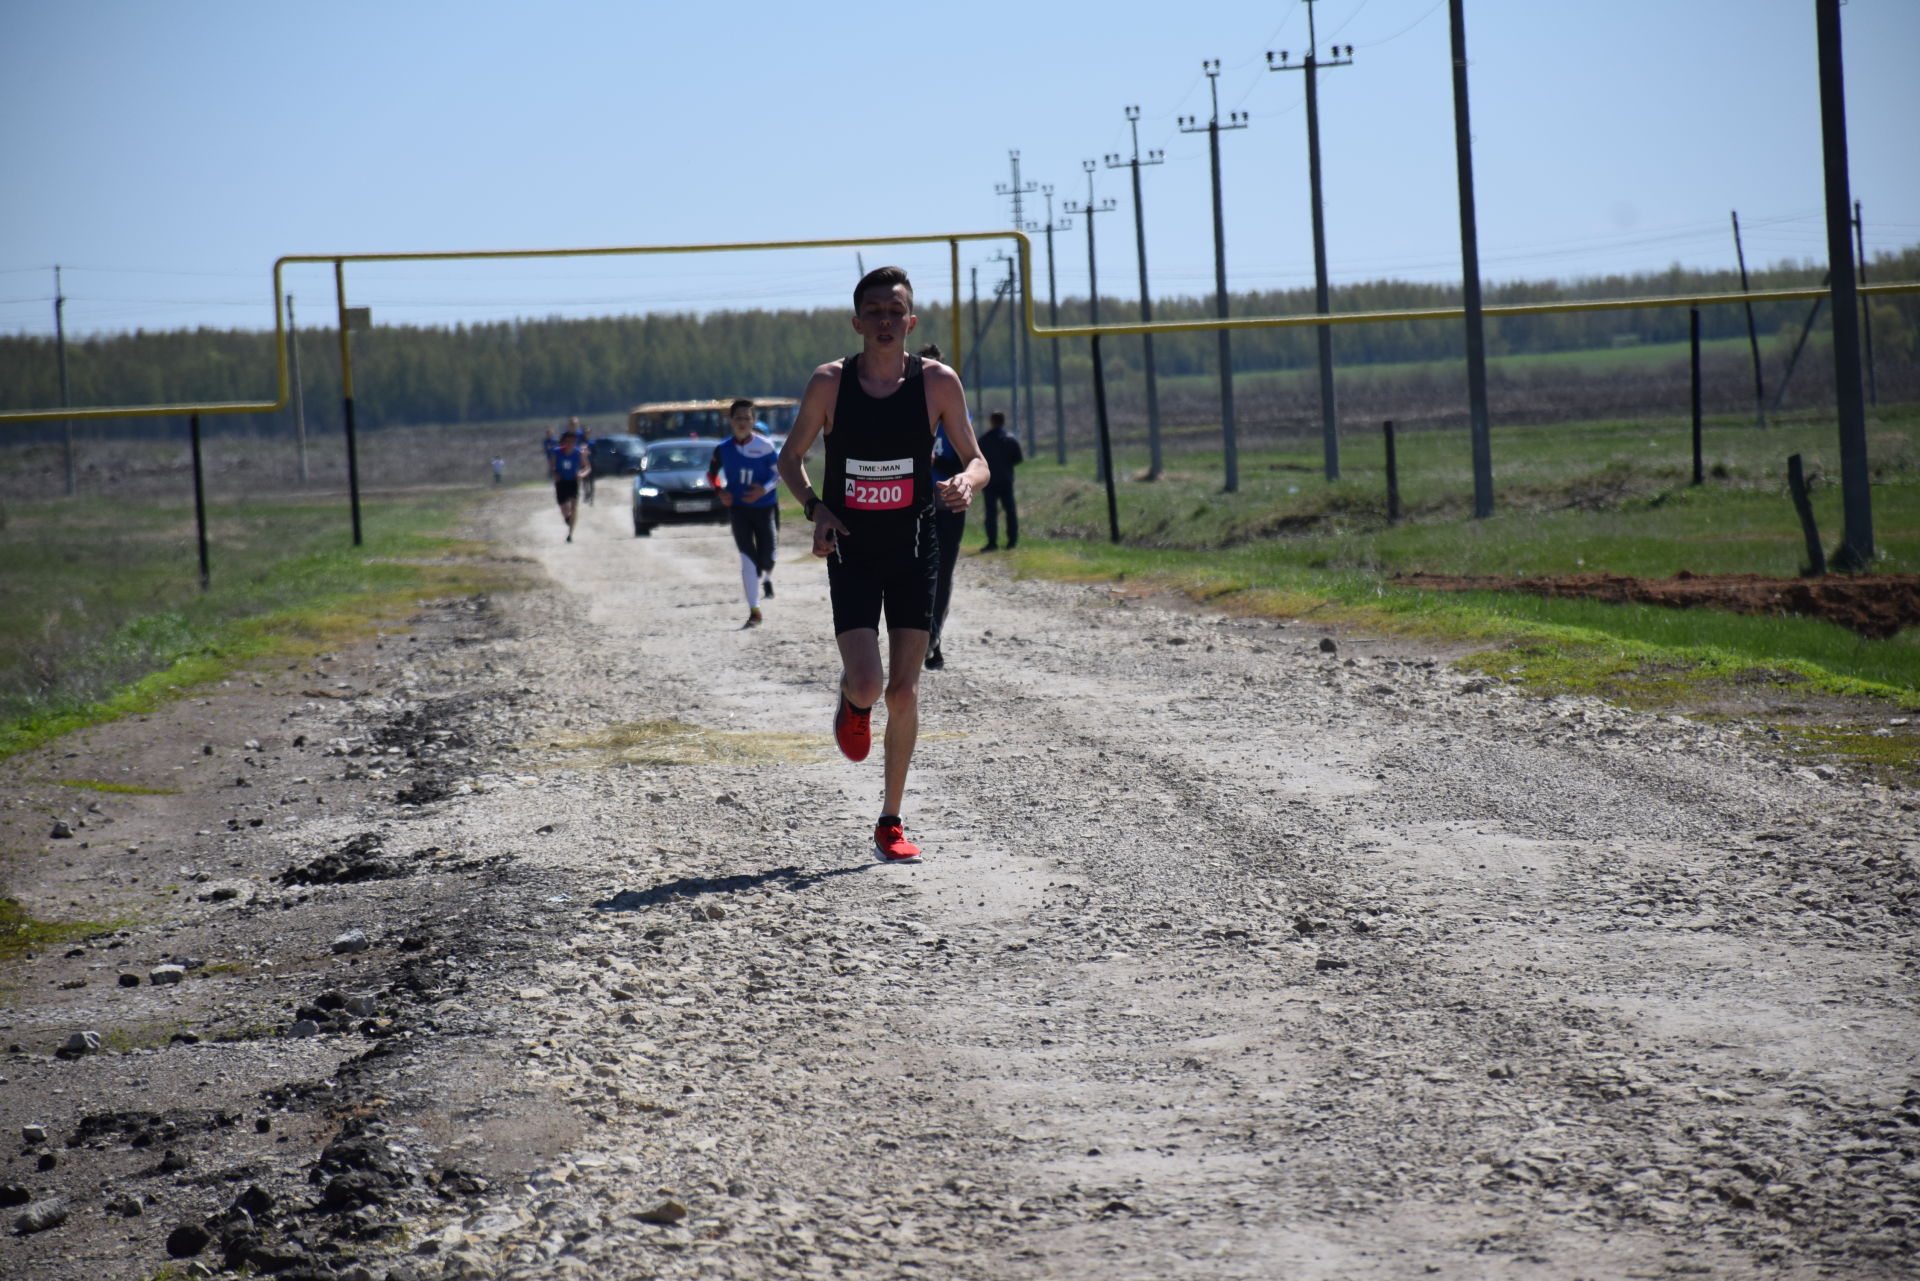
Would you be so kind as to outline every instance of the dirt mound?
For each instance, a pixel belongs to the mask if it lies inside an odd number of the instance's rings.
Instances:
[[[1395,584],[1450,591],[1489,590],[1526,592],[1543,596],[1577,597],[1615,603],[1646,603],[1681,608],[1708,608],[1747,614],[1814,617],[1838,624],[1870,638],[1885,639],[1920,623],[1920,575],[1874,575],[1780,578],[1752,574],[1698,575],[1683,570],[1670,579],[1650,579],[1598,573],[1520,578],[1415,574],[1393,576]]]

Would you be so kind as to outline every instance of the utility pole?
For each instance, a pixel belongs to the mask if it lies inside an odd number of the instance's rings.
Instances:
[[[1462,243],[1463,289],[1475,518],[1489,518],[1493,511],[1493,484],[1485,361],[1484,325],[1477,239],[1468,96],[1468,69],[1463,0],[1449,0],[1459,216]]]
[[[1209,80],[1213,112],[1204,127],[1193,117],[1180,117],[1179,126],[1182,133],[1206,132],[1209,136],[1213,203],[1213,223],[1215,250],[1216,316],[1221,319],[1228,318],[1229,306],[1226,278],[1219,136],[1222,130],[1247,128],[1250,120],[1245,112],[1233,111],[1225,124],[1219,117],[1217,86],[1220,62],[1214,59],[1203,61],[1203,69]],[[1238,488],[1238,458],[1233,391],[1230,332],[1223,328],[1218,331],[1222,423],[1225,464],[1224,492],[1236,492]]]
[[[1024,230],[1045,232],[1048,257],[1049,327],[1058,327],[1057,289],[1053,235],[1056,230],[1071,230],[1071,219],[1054,220],[1052,209],[1053,187],[1049,184],[1040,188],[1047,205],[1047,219],[1044,225],[1028,223]],[[1053,339],[1047,343],[1051,353],[1053,394],[1056,430],[1056,462],[1062,466],[1066,465],[1066,444],[1059,340]]]
[[[287,310],[289,357],[296,431],[298,480],[303,487],[309,483],[309,468],[303,393],[293,295],[289,293],[286,299]]]
[[[1095,170],[1099,167],[1094,160],[1085,160],[1082,167],[1087,176],[1088,196],[1083,204],[1068,203],[1066,212],[1084,217],[1087,233],[1089,276],[1089,324],[1095,327],[1099,325],[1099,301],[1095,244],[1095,214],[1113,211],[1116,203],[1110,198],[1097,202],[1093,196]],[[1106,429],[1104,412],[1105,392],[1099,339],[1096,334],[1090,340],[1096,398],[1097,428],[1104,439]],[[1109,465],[1108,451],[1102,442],[1096,452],[1096,478],[1108,484],[1111,504],[1112,480]]]
[[[1831,320],[1841,467],[1844,539],[1830,564],[1841,571],[1858,572],[1871,568],[1874,558],[1869,461],[1861,372],[1859,299],[1856,286],[1850,219],[1850,184],[1844,92],[1840,0],[1815,0],[1826,218],[1833,305]]]
[[[1877,380],[1875,370],[1872,330],[1872,301],[1870,297],[1863,301],[1861,310],[1866,374],[1869,404],[1877,406]],[[1858,263],[1857,270],[1859,284],[1867,284],[1867,259],[1864,247],[1864,237],[1860,202],[1856,199],[1853,203],[1853,227]]]
[[[70,391],[65,348],[63,310],[65,301],[61,280],[61,269],[57,264],[54,268],[56,282],[55,312],[56,326],[56,353],[58,373],[60,404],[63,409],[70,407]],[[66,497],[77,496],[77,480],[72,419],[63,420],[63,448]]]
[[[342,389],[343,419],[349,485],[353,546],[358,547],[363,544],[363,536],[357,464],[357,434],[350,343],[350,318],[345,299],[343,259],[334,259],[334,270],[336,286]]]
[[[1751,301],[1744,304],[1749,332],[1756,402],[1756,426],[1764,428],[1766,424],[1765,413],[1765,398],[1761,360],[1757,339],[1757,329]],[[1730,213],[1743,294],[1750,291],[1748,270],[1745,262],[1737,210]]]
[[[1025,419],[1027,431],[1027,452],[1032,455],[1036,450],[1030,347],[1030,338],[1025,326],[1025,309],[1018,304],[1025,301],[1016,294],[1009,297],[1014,306],[1013,318],[1020,350],[1016,363],[1018,368],[1025,371]],[[1009,150],[1012,183],[996,185],[996,193],[1010,196],[1012,200],[1012,226],[1016,229],[1024,229],[1022,197],[1038,190],[1038,184],[1021,182],[1018,150]],[[1010,406],[1018,410],[1016,389],[1010,387]],[[1014,416],[1014,435],[1019,436],[1019,416],[1017,412]]]
[[[1018,314],[1013,309],[1018,295],[1017,256],[1002,251],[995,254],[989,261],[1001,261],[1007,263],[1007,278],[996,283],[995,294],[1008,301],[1010,312],[1009,341],[1009,409],[1017,408],[1021,370],[1023,366],[1020,349],[1020,339],[1025,327],[1020,324]],[[991,323],[992,315],[990,311],[988,323]]]
[[[976,397],[982,394],[979,389],[980,359],[980,324],[978,290],[978,266],[973,266],[969,268],[970,274],[970,305],[971,331],[973,339],[972,348],[966,355],[966,359],[971,362],[972,375],[966,379],[967,385],[974,388]]]
[[[1287,51],[1281,51],[1277,63],[1273,53],[1266,54],[1270,71],[1300,70],[1304,72],[1315,277],[1316,314],[1328,315],[1330,308],[1323,211],[1317,103],[1317,72],[1322,68],[1351,65],[1352,46],[1333,46],[1333,57],[1323,61],[1318,57],[1313,14],[1313,0],[1306,0],[1309,29],[1309,47],[1302,64],[1290,64]],[[1334,385],[1331,326],[1316,326],[1323,433],[1324,471],[1326,481],[1338,480],[1340,473],[1338,427]]]
[[[1138,143],[1139,106],[1133,105],[1124,109],[1132,133],[1132,154],[1129,160],[1112,153],[1106,157],[1107,168],[1128,167],[1132,172],[1132,191],[1135,220],[1141,318],[1144,323],[1152,323],[1152,314],[1144,231],[1142,192],[1140,170],[1143,165],[1164,164],[1164,152],[1152,149],[1143,160]],[[1163,471],[1163,453],[1152,333],[1142,334],[1150,460],[1146,479],[1157,480]]]

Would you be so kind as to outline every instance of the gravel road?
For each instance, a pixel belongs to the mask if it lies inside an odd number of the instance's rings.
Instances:
[[[233,1263],[290,1277],[1380,1278],[1905,1277],[1920,1269],[1920,1025],[1914,1002],[1920,822],[1911,794],[1783,760],[1762,731],[1522,695],[1410,644],[1201,612],[1106,585],[1014,581],[994,557],[963,557],[942,670],[922,678],[922,736],[905,812],[924,864],[871,862],[880,766],[842,761],[827,737],[835,669],[822,569],[788,531],[764,628],[743,631],[735,552],[719,526],[670,527],[634,540],[619,501],[588,509],[571,545],[541,489],[494,495],[475,532],[534,585],[491,597],[434,601],[379,640],[7,763],[14,889],[26,902],[138,911],[126,928],[24,961],[5,1012],[0,1125],[44,1127],[0,1164],[13,1216],[63,1200],[65,1221],[0,1240],[0,1273],[74,1280],[150,1276],[174,1254],[202,1273]],[[166,780],[169,795],[104,795],[92,808],[47,780],[74,776]],[[53,1053],[90,1028],[104,1045]]]

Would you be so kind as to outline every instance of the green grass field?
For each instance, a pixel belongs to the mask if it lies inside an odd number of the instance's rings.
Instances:
[[[446,546],[432,531],[446,527],[463,498],[439,497],[365,503],[366,545],[355,550],[344,503],[265,499],[209,506],[211,590],[201,592],[191,507],[175,501],[10,503],[0,538],[0,579],[6,583],[6,609],[0,612],[0,756],[86,723],[150,705],[174,688],[213,678],[247,656],[304,634],[314,640],[429,580],[425,570],[393,561]]]
[[[1690,345],[1683,341],[1489,357],[1487,365],[1490,376],[1505,375],[1518,382],[1559,376],[1570,370],[1584,375],[1625,374],[1663,369],[1689,360]],[[1375,362],[1342,365],[1339,375],[1344,379],[1359,378],[1386,385],[1433,377],[1456,379],[1463,377],[1460,359],[1451,357],[1424,361]],[[1236,370],[1235,383],[1238,394],[1252,398],[1265,388],[1318,392],[1318,370],[1311,365],[1287,370]],[[1162,374],[1157,378],[1161,394],[1168,397],[1185,390],[1211,398],[1217,394],[1218,380],[1214,373],[1174,375]],[[1724,357],[1747,359],[1748,341],[1743,338],[1705,340],[1701,346],[1703,361]],[[981,403],[1003,404],[1008,397],[1005,383],[983,383],[970,389]],[[1083,404],[1092,401],[1089,387],[1076,382],[1065,389],[1070,403]],[[1051,395],[1043,386],[1035,392],[1037,405]],[[1770,337],[1762,340],[1771,357],[1776,340]]]
[[[1630,699],[1683,697],[1675,670],[1718,681],[1757,671],[1784,672],[1808,688],[1920,703],[1920,631],[1872,642],[1824,622],[1535,598],[1514,593],[1438,594],[1394,586],[1395,572],[1514,575],[1599,571],[1664,578],[1677,572],[1795,574],[1804,550],[1783,482],[1787,454],[1802,452],[1815,479],[1815,506],[1829,548],[1840,526],[1834,425],[1803,414],[1762,430],[1720,418],[1707,424],[1707,484],[1691,486],[1688,424],[1677,419],[1494,429],[1495,516],[1473,521],[1469,444],[1463,430],[1403,434],[1399,454],[1405,519],[1388,524],[1379,436],[1355,432],[1344,441],[1344,478],[1324,483],[1317,440],[1242,451],[1239,492],[1223,494],[1221,458],[1207,432],[1187,430],[1169,439],[1167,473],[1146,483],[1144,449],[1123,449],[1116,459],[1123,546],[1108,545],[1105,498],[1083,449],[1066,469],[1035,458],[1020,473],[1026,532],[1016,562],[1023,572],[1153,583],[1238,609],[1323,619],[1497,650],[1503,673],[1551,689],[1592,689]],[[212,591],[199,591],[190,506],[176,499],[9,503],[0,532],[0,754],[156,702],[273,646],[321,646],[353,631],[382,609],[400,612],[423,585],[448,590],[453,572],[400,563],[446,546],[437,536],[481,487],[369,498],[366,547],[351,549],[345,505],[337,498],[224,501],[212,506]],[[1878,570],[1920,572],[1920,405],[1880,409],[1870,422]]]
[[[1325,483],[1318,443],[1241,452],[1239,491],[1226,495],[1219,452],[1177,449],[1161,479],[1144,482],[1145,450],[1123,450],[1115,459],[1123,546],[1108,544],[1105,494],[1084,458],[1063,469],[1044,458],[1022,467],[1023,554],[1038,572],[1155,579],[1194,594],[1372,623],[1398,631],[1519,643],[1550,635],[1560,658],[1531,664],[1544,685],[1582,687],[1565,657],[1580,653],[1611,672],[1625,661],[1684,660],[1706,675],[1722,676],[1744,665],[1784,664],[1831,693],[1872,692],[1908,703],[1920,698],[1920,633],[1874,642],[1822,621],[1539,598],[1513,593],[1438,594],[1393,587],[1392,575],[1415,572],[1511,576],[1602,571],[1662,578],[1679,572],[1796,575],[1805,558],[1803,539],[1785,489],[1786,457],[1799,451],[1815,479],[1814,507],[1827,547],[1837,543],[1840,526],[1836,432],[1832,422],[1801,415],[1763,430],[1721,420],[1707,424],[1704,485],[1691,486],[1690,426],[1684,421],[1580,424],[1492,431],[1496,514],[1473,521],[1471,457],[1466,432],[1434,431],[1402,435],[1398,449],[1404,517],[1397,525],[1386,520],[1385,468],[1378,437],[1344,441],[1342,480]],[[1880,410],[1870,423],[1877,572],[1920,573],[1920,406]]]

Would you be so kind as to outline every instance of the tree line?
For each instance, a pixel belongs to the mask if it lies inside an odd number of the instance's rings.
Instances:
[[[553,318],[445,326],[383,325],[353,336],[357,421],[365,427],[611,414],[643,401],[745,395],[796,395],[812,367],[856,347],[843,308],[806,310],[735,310],[580,319]],[[270,331],[201,329],[103,335],[67,343],[72,404],[87,405],[266,399],[272,395],[273,337]],[[1487,325],[1489,355],[1568,352],[1632,343],[1685,341],[1689,320],[1683,307],[1496,318]],[[1738,274],[1675,268],[1666,271],[1579,280],[1492,284],[1483,291],[1486,305],[1738,291]],[[1334,328],[1334,357],[1344,366],[1459,358],[1463,342],[1458,321],[1403,321]],[[0,338],[0,407],[42,408],[59,403],[54,339],[25,335]],[[1459,306],[1460,286],[1381,280],[1336,288],[1330,304],[1336,313]],[[1238,330],[1232,342],[1235,371],[1307,369],[1317,357],[1311,328]],[[303,383],[313,421],[336,418],[340,382],[336,331],[317,327],[300,331]],[[1905,296],[1873,303],[1875,351],[1882,361],[1911,362],[1920,356],[1920,301]],[[1217,338],[1206,332],[1157,336],[1155,370],[1166,376],[1217,372]],[[1233,293],[1229,309],[1240,316],[1303,314],[1312,310],[1312,291],[1305,289]],[[1008,380],[1007,308],[1003,307],[978,351],[977,381],[1004,386]],[[1809,303],[1756,304],[1756,324],[1764,343],[1791,342],[1807,315]],[[1817,263],[1781,263],[1754,274],[1755,290],[1817,286],[1824,274]],[[1870,262],[1869,280],[1920,280],[1920,245]],[[1745,337],[1744,308],[1717,305],[1701,310],[1704,338]],[[1102,345],[1110,372],[1124,379],[1142,371],[1141,341],[1123,338]],[[1204,319],[1214,313],[1210,296],[1155,299],[1155,320]],[[916,338],[951,345],[947,303],[925,300]],[[289,412],[211,419],[219,429],[279,432],[291,421]],[[1070,384],[1090,377],[1085,341],[1066,342],[1062,378]],[[1102,297],[1101,316],[1108,322],[1137,316],[1137,299]],[[1046,385],[1052,367],[1044,342],[1031,343],[1036,384]],[[1074,297],[1059,304],[1062,323],[1086,323],[1087,299]],[[144,420],[122,420],[137,434]],[[1044,296],[1035,309],[1045,322]]]

